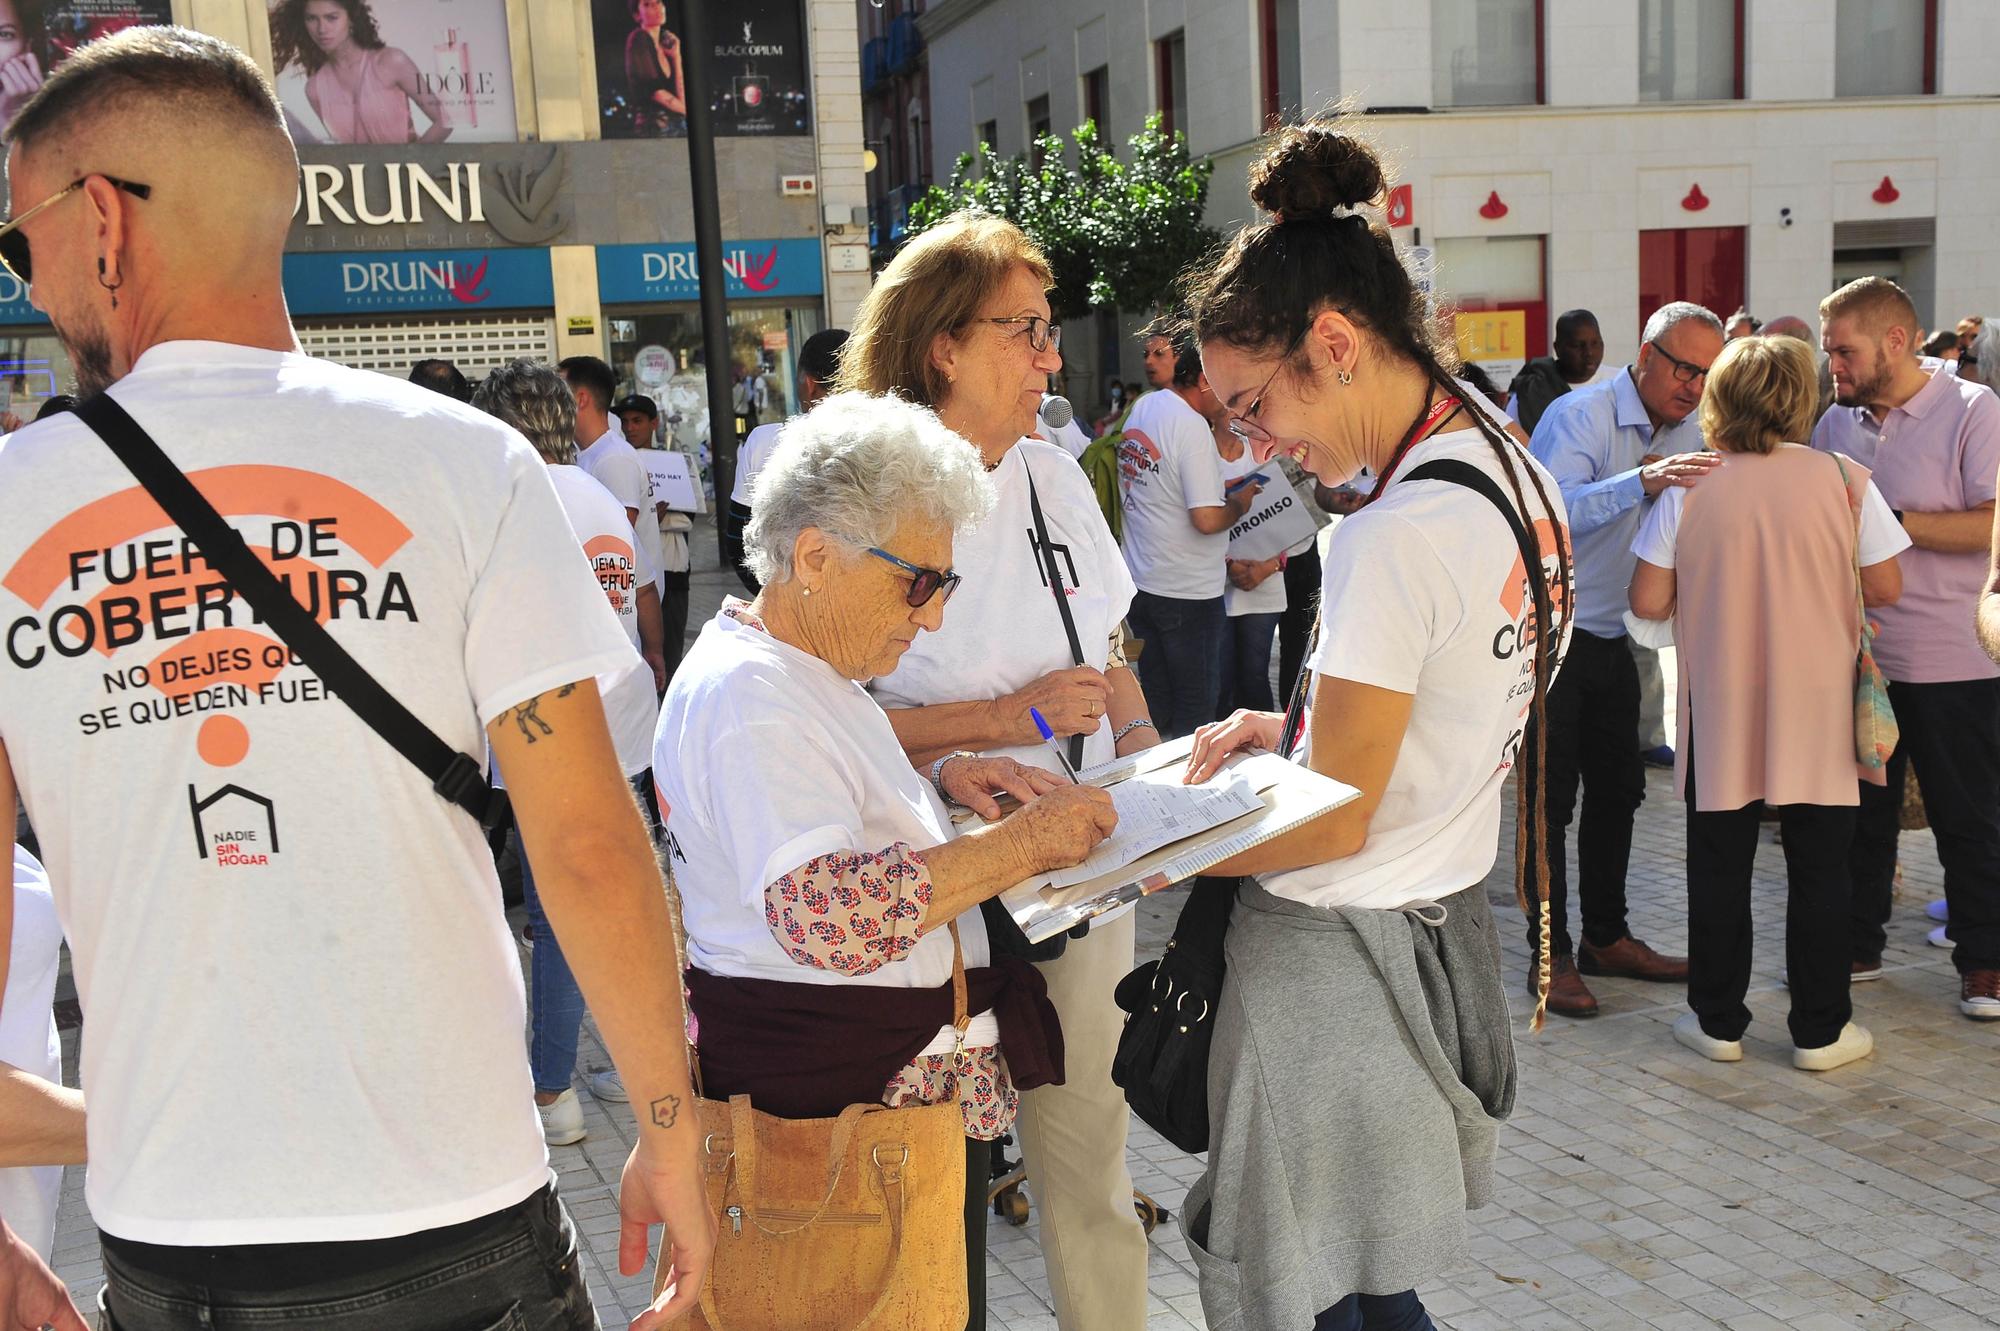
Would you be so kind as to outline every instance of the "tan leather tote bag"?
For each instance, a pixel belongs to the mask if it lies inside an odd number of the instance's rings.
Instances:
[[[744,1095],[722,1102],[703,1097],[697,1062],[694,1082],[703,1132],[707,1197],[719,1223],[717,1245],[699,1305],[681,1325],[703,1331],[958,1331],[968,1318],[964,1223],[965,1153],[962,1109],[956,1102],[892,1109],[879,1105],[852,1104],[834,1119],[784,1120],[756,1111]],[[954,1024],[962,1034],[967,1027],[965,972],[954,925]]]

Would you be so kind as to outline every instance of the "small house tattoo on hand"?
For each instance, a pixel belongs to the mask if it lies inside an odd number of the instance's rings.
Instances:
[[[672,1127],[677,1120],[679,1101],[678,1097],[667,1095],[653,1102],[650,1107],[653,1124],[663,1129]]]

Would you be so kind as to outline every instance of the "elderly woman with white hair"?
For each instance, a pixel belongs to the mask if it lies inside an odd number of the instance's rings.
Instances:
[[[986,517],[994,498],[977,454],[926,410],[896,399],[846,392],[788,425],[755,487],[745,553],[763,588],[752,603],[730,598],[684,659],[663,703],[653,760],[689,942],[689,997],[699,1033],[697,1056],[709,1098],[747,1094],[754,1108],[782,1118],[828,1118],[852,1103],[963,1105],[967,1152],[968,1277],[973,1326],[983,1325],[983,1216],[989,1145],[1012,1125],[1020,1089],[1062,1080],[1060,1035],[1039,973],[1022,961],[990,957],[978,904],[1030,875],[1079,863],[1117,822],[1108,796],[1007,759],[950,754],[917,770],[861,681],[889,673],[920,632],[937,630],[960,577],[952,571],[954,533]],[[947,803],[990,805],[1003,792],[1023,802],[1013,814],[954,838]],[[972,1022],[962,1041],[972,1066],[953,1060],[961,1039],[951,1025],[954,946],[962,946]]]

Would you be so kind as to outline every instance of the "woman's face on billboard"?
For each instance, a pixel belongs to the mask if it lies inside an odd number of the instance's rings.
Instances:
[[[27,48],[26,33],[20,21],[16,0],[0,0],[0,63],[22,54]]]
[[[662,26],[665,20],[665,7],[664,0],[640,0],[637,10],[637,19],[640,27],[650,29]],[[0,4],[5,4],[7,0],[0,0]]]
[[[304,20],[309,35],[322,52],[331,52],[349,39],[351,31],[350,19],[345,7],[336,0],[309,0],[304,10]],[[1,5],[8,0],[0,0]]]

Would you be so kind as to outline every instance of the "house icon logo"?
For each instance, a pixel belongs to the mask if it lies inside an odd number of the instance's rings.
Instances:
[[[267,866],[279,849],[273,801],[243,787],[227,783],[204,798],[192,784],[188,788],[188,797],[200,859],[214,859],[218,865],[233,867]]]

